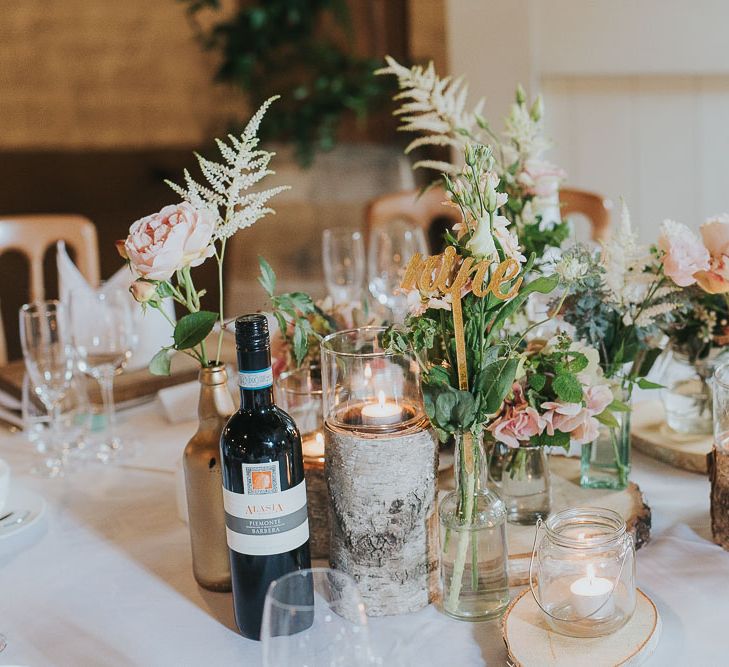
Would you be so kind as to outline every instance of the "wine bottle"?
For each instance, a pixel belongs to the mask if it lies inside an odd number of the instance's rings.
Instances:
[[[266,316],[254,314],[240,317],[236,320],[236,341],[239,369],[240,409],[232,415],[222,432],[220,439],[227,540],[230,558],[233,599],[236,623],[241,634],[252,639],[259,639],[264,600],[269,584],[276,579],[290,572],[310,567],[309,536],[303,461],[300,434],[291,417],[274,404],[269,334]]]

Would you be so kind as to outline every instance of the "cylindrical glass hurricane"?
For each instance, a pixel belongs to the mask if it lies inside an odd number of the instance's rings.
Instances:
[[[482,437],[466,433],[456,434],[454,470],[456,489],[445,496],[439,506],[441,553],[442,606],[446,614],[462,620],[481,621],[499,616],[509,603],[508,571],[508,551],[506,539],[506,509],[501,499],[487,487],[485,476],[486,460]]]
[[[549,517],[546,522],[538,524],[530,570],[530,584],[532,592],[548,623],[556,632],[577,637],[593,637],[614,633],[632,617],[636,602],[634,543],[621,516],[611,510],[600,508],[569,508]],[[544,531],[540,538],[540,529],[543,525]]]
[[[385,328],[366,327],[332,334],[323,340],[321,349],[326,469],[330,515],[330,562],[333,567],[347,572],[357,580],[369,615],[407,613],[424,607],[437,596],[438,549],[436,512],[437,440],[425,417],[420,394],[418,365],[409,356],[388,351],[381,343]]]
[[[500,442],[494,442],[489,449],[488,470],[489,486],[495,490],[504,502],[509,523],[521,525],[534,525],[540,519],[547,519],[551,506],[551,485],[549,469],[549,460],[546,448],[541,446],[521,446],[517,448],[511,448]]]
[[[329,554],[329,536],[328,495],[325,476],[324,435],[322,398],[321,369],[317,364],[282,373],[276,381],[275,387],[277,403],[294,419],[301,434],[307,497],[307,505],[310,535],[310,549],[312,558],[327,558]]]

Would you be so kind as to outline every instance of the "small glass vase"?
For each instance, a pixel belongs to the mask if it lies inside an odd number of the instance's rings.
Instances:
[[[631,411],[613,413],[617,422],[617,426],[600,425],[598,437],[594,442],[582,445],[581,456],[580,485],[584,488],[607,489],[619,490],[627,487],[631,468]],[[630,392],[625,389],[615,393],[623,403],[630,406]]]
[[[692,361],[689,356],[681,352],[673,350],[669,352],[669,359],[665,366],[666,370],[662,383],[665,387],[660,393],[666,416],[666,424],[675,432],[685,434],[710,434],[712,430],[712,376],[714,371],[727,356],[720,350],[715,350],[706,358]]]
[[[535,525],[539,519],[545,520],[550,512],[551,504],[551,490],[548,455],[545,446],[522,446],[518,448],[511,448],[501,442],[494,442],[489,449],[488,476],[490,487],[497,492],[505,504],[508,523],[523,525]]]
[[[482,437],[467,433],[456,434],[454,470],[456,489],[446,495],[439,505],[441,552],[442,609],[446,614],[460,620],[481,621],[497,617],[504,611],[509,602],[508,571],[508,549],[506,539],[506,511],[503,501],[486,485],[485,466],[486,460]]]

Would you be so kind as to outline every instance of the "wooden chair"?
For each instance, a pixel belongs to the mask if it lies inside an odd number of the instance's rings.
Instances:
[[[418,198],[418,191],[407,191],[384,195],[373,200],[368,204],[365,215],[365,235],[367,241],[374,229],[395,219],[407,220],[423,229],[432,252],[440,252],[442,248],[442,236],[445,229],[461,219],[460,212],[455,208],[442,204],[447,199],[443,187],[433,187]],[[597,194],[581,190],[564,188],[560,192],[561,211],[564,217],[576,214],[585,216],[591,224],[591,238],[595,241],[606,240],[609,234],[611,202]]]
[[[30,301],[39,301],[45,299],[45,289],[43,277],[43,260],[48,248],[61,239],[75,252],[75,261],[80,271],[89,283],[95,285],[99,283],[100,272],[96,229],[91,221],[81,215],[19,215],[4,217],[0,216],[0,255],[7,251],[17,251],[28,259],[30,271]],[[7,353],[4,330],[0,316],[0,365],[7,363]]]
[[[561,213],[565,218],[575,214],[582,215],[588,219],[591,225],[591,240],[598,242],[607,240],[610,233],[610,214],[612,206],[611,201],[596,193],[577,189],[563,188],[560,192]]]

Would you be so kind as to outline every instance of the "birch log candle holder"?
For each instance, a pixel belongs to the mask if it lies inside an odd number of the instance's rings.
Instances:
[[[438,557],[436,499],[437,469],[437,439],[430,428],[422,408],[417,364],[407,356],[386,352],[380,343],[384,328],[369,327],[334,333],[322,342],[322,373],[326,470],[330,517],[330,564],[354,577],[358,584],[369,615],[376,616],[413,612],[429,604],[438,594]]]
[[[328,511],[329,503],[326,485],[322,405],[321,370],[317,364],[283,373],[276,381],[276,391],[278,404],[294,419],[301,434],[306,486],[311,558],[329,558],[329,520]]]

